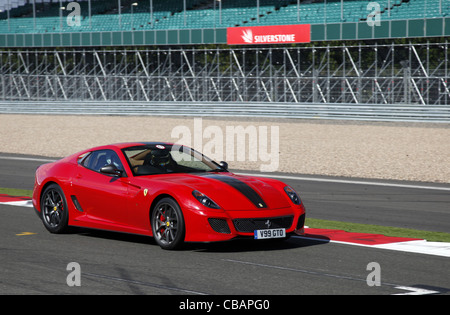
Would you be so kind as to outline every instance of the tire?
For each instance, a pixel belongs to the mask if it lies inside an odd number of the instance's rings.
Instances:
[[[60,186],[56,184],[50,184],[44,191],[41,197],[40,207],[41,209],[41,218],[46,229],[50,232],[56,234],[61,234],[66,232],[69,230],[68,223],[68,217],[69,219],[67,201],[65,197],[64,193]]]
[[[162,198],[156,205],[151,216],[151,224],[154,238],[156,242],[162,249],[171,250],[180,248],[184,242],[185,232],[185,224],[182,212],[177,202],[171,198]]]

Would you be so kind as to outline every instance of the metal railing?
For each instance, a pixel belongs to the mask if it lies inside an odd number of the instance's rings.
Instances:
[[[450,108],[446,106],[418,105],[414,106],[367,104],[341,104],[305,103],[301,104],[289,103],[275,103],[205,102],[168,102],[86,101],[71,102],[59,101],[45,102],[27,101],[0,101],[0,113],[9,114],[35,114],[68,115],[72,114],[79,115],[125,115],[142,116],[146,115],[157,116],[231,117],[291,118],[320,119],[359,120],[376,121],[397,121],[420,122],[450,123]]]
[[[173,106],[189,109],[189,105],[212,104],[217,108],[231,108],[235,105],[270,109],[282,104],[286,110],[313,108],[331,108],[340,112],[344,107],[357,112],[375,107],[386,112],[396,109],[429,110],[436,112],[446,111],[450,104],[448,42],[441,43],[334,46],[242,48],[181,49],[95,50],[0,50],[0,101],[13,107],[16,101],[49,102],[56,104],[79,102],[94,104],[101,102],[124,102],[151,109],[165,103],[168,111]]]

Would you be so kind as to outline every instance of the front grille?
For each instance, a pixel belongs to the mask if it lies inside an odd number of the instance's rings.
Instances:
[[[239,232],[248,233],[252,233],[256,230],[269,229],[283,228],[288,229],[292,226],[294,216],[285,216],[283,217],[261,218],[255,218],[237,219],[233,220],[234,228]]]
[[[231,232],[227,222],[225,219],[211,218],[209,218],[208,221],[213,230],[219,233],[226,234],[230,234]]]

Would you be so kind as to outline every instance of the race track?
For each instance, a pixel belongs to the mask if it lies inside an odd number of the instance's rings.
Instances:
[[[70,234],[54,235],[47,232],[32,208],[0,205],[0,265],[0,294],[97,294],[234,295],[249,295],[272,294],[276,295],[317,294],[390,294],[419,293],[450,294],[450,258],[444,257],[292,238],[284,243],[270,242],[238,241],[214,244],[188,244],[182,251],[165,251],[160,249],[151,238],[108,232],[79,229]],[[395,182],[382,184],[347,182],[343,179],[314,177],[309,179],[284,179],[300,193],[309,217],[323,219],[394,226],[445,232],[450,232],[449,185]],[[1,155],[0,160],[0,187],[32,189],[34,170],[48,158]],[[81,286],[69,287],[66,281],[70,272],[66,269],[70,262],[77,262],[81,268]],[[380,265],[381,286],[370,286],[367,281],[371,271],[369,264],[374,262]],[[272,174],[277,177],[287,174]]]

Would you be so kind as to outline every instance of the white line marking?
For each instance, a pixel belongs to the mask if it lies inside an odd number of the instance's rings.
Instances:
[[[236,172],[237,175],[256,176],[263,177],[267,177],[281,179],[285,179],[306,181],[319,182],[338,183],[345,184],[366,185],[388,187],[408,188],[433,190],[450,191],[450,187],[429,186],[425,185],[398,184],[393,183],[379,182],[364,181],[352,180],[330,179],[313,177],[309,177],[286,175],[264,174]],[[0,159],[8,160],[27,161],[46,162],[48,163],[57,161],[57,159],[34,158],[20,157],[12,157],[0,156]]]
[[[28,207],[31,208],[33,207],[32,201],[30,200],[26,200],[28,201],[20,201],[4,202],[0,202],[0,204],[12,206]]]
[[[45,162],[53,162],[58,161],[55,159],[51,159],[39,158],[35,158],[17,157],[12,157],[0,156],[0,159],[7,160],[27,161]]]
[[[390,250],[420,254],[432,255],[437,256],[446,257],[450,257],[450,243],[446,242],[429,242],[425,240],[417,240],[401,242],[397,242],[384,244],[374,245],[362,244],[350,242],[332,240],[316,238],[312,238],[304,236],[296,236],[298,235],[290,237],[301,239],[318,241],[326,243],[332,243],[364,247]]]
[[[396,289],[408,291],[412,291],[407,293],[403,293],[393,294],[394,295],[420,295],[437,294],[441,292],[437,291],[429,290],[419,288],[404,286],[398,286],[394,288]]]
[[[450,187],[429,186],[423,185],[400,184],[381,182],[360,181],[356,180],[327,179],[323,178],[307,177],[300,176],[278,175],[268,174],[244,173],[238,172],[237,175],[256,176],[262,177],[266,177],[280,179],[298,180],[305,181],[321,182],[336,183],[345,184],[366,185],[377,186],[390,187],[407,188],[420,189],[435,190],[450,191]]]
[[[377,245],[373,245],[377,248],[382,249],[392,250],[422,254],[439,256],[444,257],[450,257],[450,242],[430,242],[425,240],[421,241],[415,241],[392,243]]]

